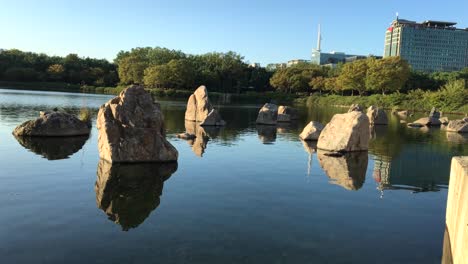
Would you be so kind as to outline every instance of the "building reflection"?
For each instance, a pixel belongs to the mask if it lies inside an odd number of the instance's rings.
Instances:
[[[367,167],[368,165],[368,155],[367,151],[363,152],[354,152],[330,156],[330,153],[319,149],[317,152],[317,157],[320,165],[326,174],[330,178],[330,182],[334,184],[339,185],[348,190],[359,190],[363,185],[365,181]]]
[[[216,138],[219,136],[221,129],[220,127],[211,126],[207,126],[203,127],[198,124],[200,123],[189,121],[185,121],[185,127],[186,133],[192,134],[197,137],[194,139],[187,140],[188,144],[192,147],[192,151],[194,152],[197,157],[202,157],[205,152],[209,140]]]
[[[124,231],[135,228],[145,221],[152,211],[156,209],[159,205],[164,183],[177,169],[177,163],[151,163],[129,164],[113,164],[100,159],[97,170],[97,179],[95,185],[96,199],[97,207],[105,212],[110,220],[120,225]]]
[[[51,160],[57,160],[64,159],[68,158],[81,149],[89,137],[87,136],[56,137],[35,137],[17,136],[15,135],[16,140],[18,141],[20,145],[34,153],[39,155],[46,159]]]

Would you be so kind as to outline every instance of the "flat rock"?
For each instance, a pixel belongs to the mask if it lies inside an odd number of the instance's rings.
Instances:
[[[311,121],[303,130],[299,136],[301,139],[306,141],[311,140],[318,140],[319,137],[324,127],[321,123],[315,121]]]
[[[40,136],[44,137],[67,136],[78,136],[89,135],[90,131],[90,128],[87,123],[80,120],[74,115],[63,112],[57,112],[53,111],[51,112],[40,112],[40,117],[34,120],[30,120],[23,123],[15,128],[13,132],[14,136]]]
[[[260,110],[257,117],[256,122],[257,124],[270,125],[276,125],[277,123],[278,113],[278,109],[277,105],[269,103],[266,103]]]
[[[324,150],[339,152],[347,152],[368,150],[370,134],[369,125],[369,120],[366,114],[359,111],[353,111],[343,114],[335,114],[331,120],[322,131],[319,137],[317,147]]]
[[[178,152],[166,139],[164,121],[163,115],[158,104],[153,102],[151,95],[141,86],[134,85],[129,87],[124,90],[116,97],[110,100],[99,108],[97,120],[97,127],[99,132],[98,141],[98,145],[99,153],[101,158],[110,162],[159,162],[176,161],[178,157]]]

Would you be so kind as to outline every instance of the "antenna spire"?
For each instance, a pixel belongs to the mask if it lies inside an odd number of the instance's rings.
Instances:
[[[318,34],[317,47],[317,51],[321,51],[321,28],[319,23],[318,26]]]

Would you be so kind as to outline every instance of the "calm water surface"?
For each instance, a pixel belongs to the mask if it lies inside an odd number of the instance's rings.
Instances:
[[[340,109],[303,108],[298,123],[275,128],[254,125],[259,105],[234,105],[226,103],[216,105],[228,125],[221,129],[203,129],[184,123],[185,101],[160,101],[165,116],[168,139],[179,151],[178,165],[109,165],[98,160],[96,127],[89,138],[59,139],[16,139],[11,133],[16,125],[38,116],[38,111],[58,107],[75,113],[85,106],[96,110],[111,96],[66,93],[0,90],[0,253],[2,263],[142,263],[146,262],[173,263],[440,263],[443,243],[445,210],[451,156],[468,155],[467,138],[457,134],[447,134],[437,129],[409,129],[392,116],[389,127],[378,127],[372,131],[371,151],[333,159],[316,152],[313,144],[303,144],[297,136],[309,120],[328,122],[333,114],[345,111]],[[186,142],[174,136],[188,129],[200,135],[195,141]]]

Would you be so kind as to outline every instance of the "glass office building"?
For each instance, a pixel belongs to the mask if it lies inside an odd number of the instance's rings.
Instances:
[[[412,21],[397,18],[386,31],[384,53],[384,57],[395,56],[399,56],[406,60],[411,65],[413,69],[427,72],[436,71],[450,71],[459,70],[468,67],[468,29],[460,29],[455,27],[456,23],[430,20],[419,23]]]

